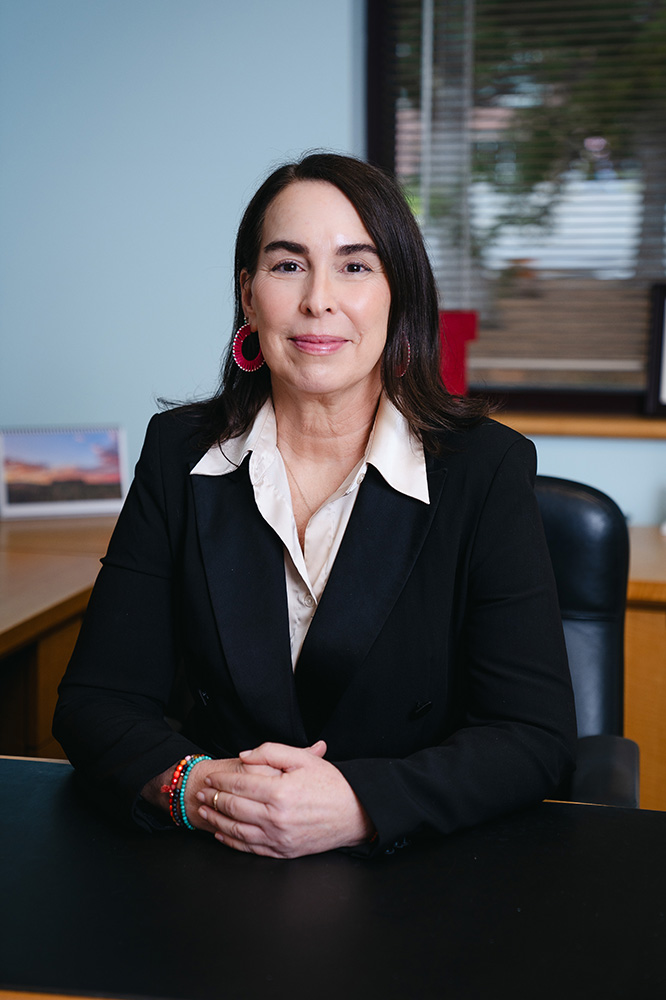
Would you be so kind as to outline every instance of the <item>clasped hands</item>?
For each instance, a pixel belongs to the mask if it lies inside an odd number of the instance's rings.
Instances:
[[[277,858],[291,858],[347,846],[355,846],[369,840],[373,832],[372,823],[344,776],[334,765],[323,759],[327,747],[323,740],[307,748],[298,748],[276,743],[265,743],[255,749],[241,752],[238,758],[207,761],[197,765],[198,781],[192,781],[194,796],[187,809],[190,820],[195,826],[212,832],[218,841],[234,849]]]

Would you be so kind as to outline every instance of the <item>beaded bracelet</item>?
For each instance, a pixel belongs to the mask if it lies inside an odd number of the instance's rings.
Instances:
[[[181,825],[176,817],[174,809],[176,791],[183,768],[186,766],[190,757],[184,757],[176,766],[169,785],[165,784],[161,785],[161,792],[169,795],[169,810],[172,820],[177,825]]]
[[[185,805],[185,791],[187,782],[195,765],[200,762],[213,759],[211,757],[202,754],[193,756],[188,763],[182,774],[179,793],[179,810],[182,823],[189,830],[194,831],[195,827],[191,823],[187,817]]]
[[[176,765],[170,784],[161,786],[161,792],[169,794],[169,810],[171,818],[175,825],[184,826],[191,830],[195,829],[187,818],[185,806],[185,787],[194,765],[204,760],[211,760],[209,756],[202,754],[188,755]]]

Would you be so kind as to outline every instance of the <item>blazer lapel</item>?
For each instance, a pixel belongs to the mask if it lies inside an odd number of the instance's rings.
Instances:
[[[222,476],[191,476],[201,551],[215,619],[227,664],[240,698],[271,739],[297,745],[305,744],[305,735],[295,696],[290,649],[283,548],[280,539],[257,512],[246,461],[238,470]]]
[[[423,546],[439,502],[447,471],[442,462],[431,461],[428,470],[430,501],[428,505],[393,490],[373,467],[369,467],[323,595],[307,635],[295,673],[296,691],[309,742],[316,739],[389,616]]]

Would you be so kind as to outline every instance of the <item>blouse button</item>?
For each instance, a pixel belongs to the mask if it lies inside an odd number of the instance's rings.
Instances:
[[[309,593],[303,598],[303,602],[307,607],[311,608],[315,606],[315,600]]]

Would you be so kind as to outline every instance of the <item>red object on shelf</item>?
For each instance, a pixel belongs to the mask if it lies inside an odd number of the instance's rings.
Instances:
[[[475,311],[444,310],[439,313],[441,348],[441,374],[443,382],[450,393],[454,395],[463,395],[467,392],[466,347],[467,342],[476,339],[478,317]]]

